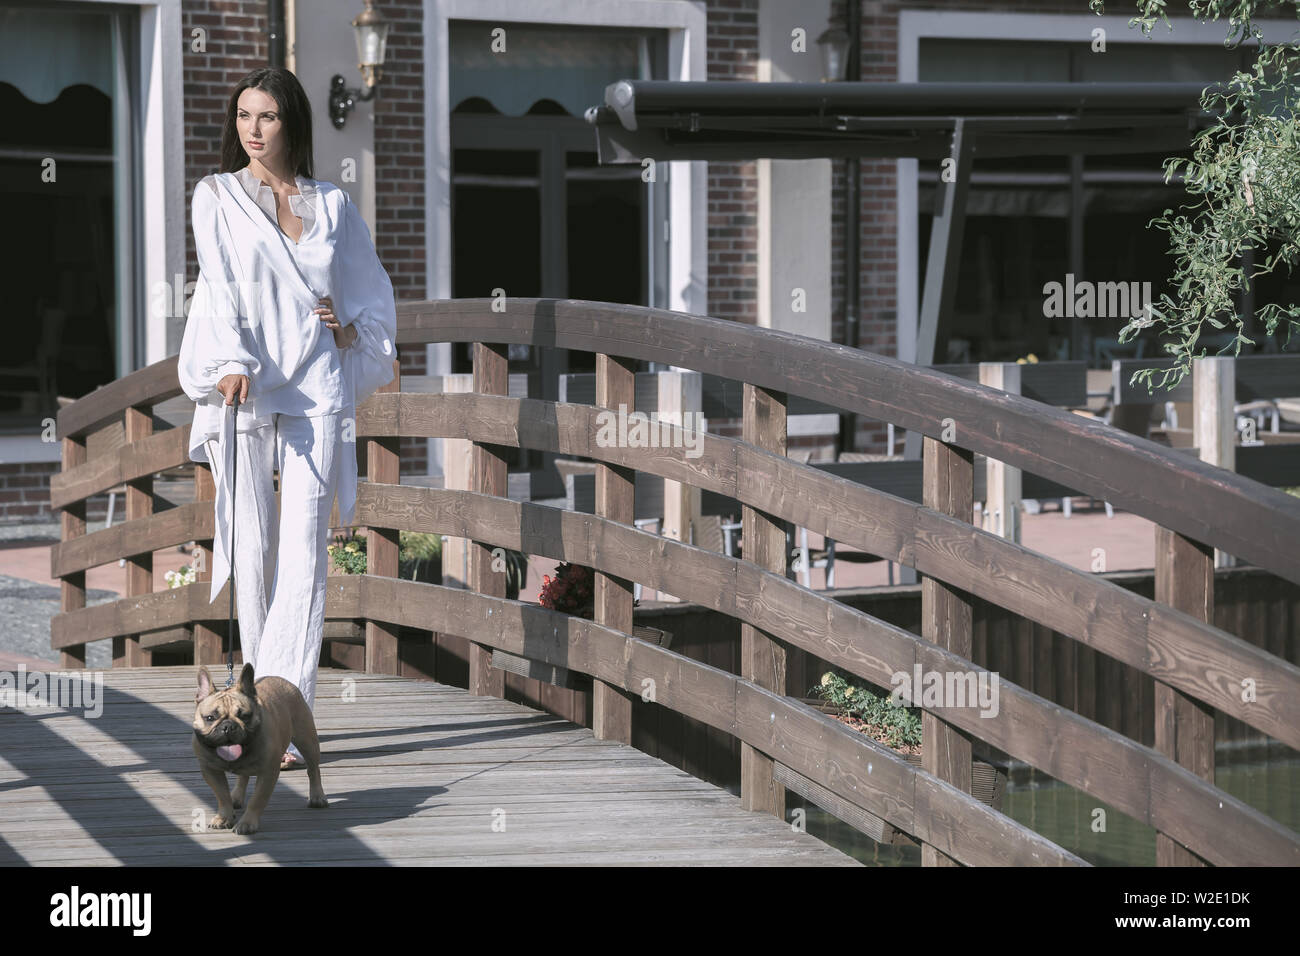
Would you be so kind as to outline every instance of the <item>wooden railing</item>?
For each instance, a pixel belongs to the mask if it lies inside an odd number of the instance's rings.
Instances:
[[[743,805],[783,817],[787,786],[851,822],[865,813],[917,838],[926,863],[1078,865],[1084,861],[970,796],[971,740],[982,741],[1156,829],[1158,863],[1300,864],[1300,835],[1213,785],[1213,711],[1220,710],[1293,748],[1300,747],[1300,668],[1211,625],[1214,547],[1300,583],[1300,500],[1099,423],[926,368],[790,334],[661,310],[568,300],[519,299],[412,302],[399,307],[399,346],[472,341],[475,391],[461,394],[381,393],[359,408],[356,434],[367,443],[368,481],[360,486],[356,522],[372,530],[368,575],[332,578],[326,616],[366,621],[366,669],[396,673],[400,627],[462,635],[469,643],[469,689],[501,696],[505,674],[490,665],[494,648],[592,676],[592,725],[597,737],[631,743],[634,696],[693,718],[741,740]],[[149,408],[179,392],[173,358],[106,386],[59,413],[64,469],[51,486],[52,503],[63,511],[64,539],[52,552],[52,573],[63,580],[63,613],[53,618],[51,639],[68,667],[83,662],[86,642],[113,639],[115,664],[147,664],[150,636],[192,627],[195,661],[218,660],[223,600],[207,604],[208,583],[150,594],[144,575],[153,550],[212,536],[211,477],[198,467],[196,504],[151,513],[150,476],[185,463],[185,428],[152,434]],[[971,659],[972,598],[985,599],[1153,676],[1157,682],[1154,749],[1006,682],[1000,683],[997,716],[983,717],[974,706],[925,706],[921,768],[789,695],[785,682],[785,648],[795,646],[886,690],[897,673],[979,674]],[[976,528],[970,522],[975,452],[1111,502],[1157,523],[1157,600],[1149,600]],[[743,440],[704,434],[699,458],[685,455],[679,428],[671,447],[631,448],[597,442],[600,408],[632,407],[633,359],[667,363],[744,382]],[[924,501],[915,503],[792,461],[784,455],[789,394],[924,433]],[[784,521],[914,568],[922,575],[922,634],[917,637],[788,579]],[[634,469],[730,496],[744,505],[743,558],[730,557],[631,527]],[[731,615],[742,623],[741,674],[728,673],[631,636],[633,581]],[[595,619],[585,620],[504,598],[505,577],[493,569],[493,549],[505,547],[597,568]],[[590,457],[598,462],[595,515],[507,499],[504,445]],[[506,347],[514,343],[597,352],[596,407],[506,396]],[[398,530],[442,533],[472,540],[468,590],[395,579]],[[402,436],[473,441],[472,487],[436,489],[398,484],[396,442]],[[120,557],[134,567],[125,599],[85,609],[85,569]],[[129,490],[125,524],[85,534],[84,499],[125,481]],[[129,444],[101,460],[85,461],[90,433],[124,420]]]

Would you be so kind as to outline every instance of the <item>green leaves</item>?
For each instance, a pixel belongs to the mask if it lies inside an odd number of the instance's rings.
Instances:
[[[838,707],[846,714],[864,721],[883,735],[890,746],[895,748],[910,745],[920,745],[922,740],[920,708],[896,706],[888,695],[880,696],[863,685],[851,683],[836,672],[826,672],[820,683],[811,689],[810,693]]]
[[[1175,296],[1160,295],[1160,307],[1130,322],[1120,331],[1120,342],[1128,342],[1149,327],[1178,365],[1172,370],[1145,370],[1133,376],[1133,383],[1176,385],[1190,372],[1203,327],[1235,330],[1231,354],[1252,343],[1237,309],[1237,297],[1259,277],[1283,268],[1289,273],[1300,260],[1300,132],[1295,119],[1300,109],[1300,43],[1290,42],[1261,47],[1250,72],[1237,72],[1228,83],[1204,89],[1201,107],[1217,119],[1192,137],[1193,157],[1167,159],[1164,164],[1166,184],[1180,176],[1192,203],[1151,220],[1149,226],[1168,232]],[[1245,38],[1263,39],[1254,21],[1260,12],[1280,8],[1296,15],[1300,1],[1258,3],[1254,0],[1190,0],[1189,9],[1199,21],[1227,19],[1231,29],[1224,44],[1235,47]],[[1300,307],[1267,302],[1257,313],[1270,336],[1285,328],[1288,339],[1300,321]],[[1163,0],[1137,0],[1138,15],[1129,22],[1148,33],[1158,18],[1168,23]],[[1241,265],[1243,254],[1254,253],[1255,270],[1248,275]],[[1090,9],[1102,13],[1103,0],[1091,0]]]

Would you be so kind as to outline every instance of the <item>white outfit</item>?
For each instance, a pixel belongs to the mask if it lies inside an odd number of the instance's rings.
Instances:
[[[277,673],[296,684],[311,706],[323,626],[328,520],[336,492],[342,524],[352,522],[356,492],[355,407],[393,378],[397,316],[391,282],[375,251],[366,224],[346,193],[331,183],[296,177],[299,195],[289,197],[291,211],[304,222],[297,244],[283,233],[276,218],[274,193],[246,167],[235,173],[210,174],[196,186],[191,204],[199,273],[177,364],[181,387],[196,404],[190,439],[190,459],[212,463],[217,492],[211,600],[221,591],[230,569],[230,463],[238,433],[238,467],[235,578],[243,652],[259,677]],[[358,335],[351,347],[340,350],[314,310],[329,295],[340,325],[355,325]],[[235,415],[214,386],[229,373],[249,376],[248,398]],[[277,527],[271,469],[280,466],[282,511]]]
[[[236,599],[244,659],[253,663],[256,676],[280,675],[299,687],[309,707],[313,707],[317,672],[323,634],[328,558],[325,547],[341,459],[340,414],[304,417],[277,413],[258,427],[238,433],[235,558]],[[223,458],[217,438],[206,441],[217,483],[226,483]],[[277,521],[272,469],[279,468],[282,509]]]

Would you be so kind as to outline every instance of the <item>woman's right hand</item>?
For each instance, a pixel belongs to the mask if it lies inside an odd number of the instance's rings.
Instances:
[[[230,374],[223,377],[217,384],[216,388],[225,398],[225,404],[229,405],[233,404],[233,396],[238,393],[240,404],[246,403],[249,386],[249,377],[245,375]]]

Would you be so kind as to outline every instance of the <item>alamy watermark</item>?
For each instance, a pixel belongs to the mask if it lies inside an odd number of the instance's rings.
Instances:
[[[103,672],[66,671],[47,674],[40,671],[29,671],[20,663],[17,672],[0,671],[0,707],[57,707],[67,709],[85,709],[85,718],[98,718],[103,712]]]
[[[149,936],[151,931],[151,893],[145,892],[82,892],[78,885],[72,885],[68,893],[55,893],[50,899],[51,910],[49,920],[51,926],[67,928],[90,927],[121,927],[131,929],[134,936]]]
[[[979,707],[981,717],[996,717],[999,710],[999,676],[996,672],[967,670],[959,671],[923,671],[921,664],[915,664],[912,674],[902,670],[891,675],[891,684],[895,686],[889,697],[895,706],[916,706],[924,708],[944,708]]]
[[[1075,281],[1074,274],[1067,274],[1065,284],[1051,280],[1043,285],[1044,302],[1043,315],[1049,318],[1141,318],[1147,314],[1152,304],[1151,282],[1107,282]]]
[[[629,412],[625,404],[620,404],[616,413],[608,408],[596,414],[597,425],[596,442],[598,447],[638,448],[659,447],[681,447],[686,449],[685,457],[696,458],[701,457],[705,422],[703,413],[687,411],[672,413],[661,420],[657,413]],[[682,420],[679,427],[676,420],[679,416]]]

